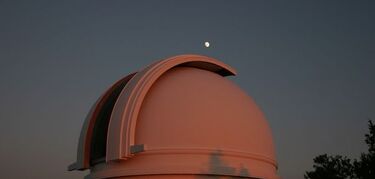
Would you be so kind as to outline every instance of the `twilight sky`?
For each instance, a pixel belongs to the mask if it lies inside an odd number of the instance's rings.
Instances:
[[[88,172],[67,172],[66,167],[75,161],[78,138],[84,119],[90,108],[102,92],[118,79],[156,60],[187,53],[207,55],[218,59],[237,69],[238,76],[230,78],[252,96],[265,113],[273,132],[279,166],[279,175],[285,179],[302,179],[304,171],[311,169],[313,157],[321,153],[338,154],[356,157],[367,149],[364,140],[368,118],[375,119],[375,1],[369,1],[253,1],[118,1],[87,1],[83,2],[67,1],[20,1],[0,0],[0,160],[0,178],[29,178],[33,179],[50,178],[60,179],[71,178],[82,178]],[[211,41],[211,48],[204,48],[204,41]]]

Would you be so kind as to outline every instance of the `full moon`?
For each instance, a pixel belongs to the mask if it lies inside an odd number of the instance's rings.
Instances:
[[[210,43],[209,42],[205,42],[204,44],[207,49],[210,45]]]

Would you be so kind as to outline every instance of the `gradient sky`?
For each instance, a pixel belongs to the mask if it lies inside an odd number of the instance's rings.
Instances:
[[[193,53],[214,57],[237,69],[238,76],[230,78],[252,96],[265,113],[273,132],[279,166],[279,175],[285,179],[302,179],[304,171],[312,168],[312,158],[321,153],[338,154],[356,157],[367,149],[364,140],[368,118],[375,119],[375,1],[245,1],[87,1],[83,2],[67,1],[20,1],[0,0],[0,160],[0,178],[30,178],[34,179],[49,178],[61,179],[70,178],[82,178],[88,172],[66,172],[67,166],[75,161],[78,138],[84,119],[90,108],[102,92],[118,79],[154,61],[180,54]],[[211,48],[204,48],[204,41],[211,41]]]

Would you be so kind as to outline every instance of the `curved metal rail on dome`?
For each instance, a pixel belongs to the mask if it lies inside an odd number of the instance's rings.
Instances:
[[[161,77],[164,73],[173,68],[179,66],[185,66],[198,68],[210,71],[218,74],[224,76],[236,75],[236,71],[228,65],[209,57],[197,55],[181,55],[164,60],[162,60],[157,62],[136,73],[131,74],[117,82],[99,98],[92,108],[84,123],[79,142],[78,148],[77,161],[69,167],[69,170],[82,170],[90,168],[91,142],[93,136],[95,123],[97,122],[98,115],[102,108],[104,103],[119,85],[124,85],[113,106],[108,126],[105,161],[118,160],[125,160],[133,156],[135,152],[143,150],[142,146],[135,145],[135,131],[138,115],[143,101],[147,93],[156,80]]]
[[[85,119],[80,135],[77,154],[77,161],[69,166],[67,170],[82,170],[86,169],[90,167],[90,158],[91,144],[93,136],[95,125],[97,124],[97,120],[105,104],[117,88],[123,88],[136,73],[132,73],[114,83],[105,93],[101,95],[91,108],[88,114]]]

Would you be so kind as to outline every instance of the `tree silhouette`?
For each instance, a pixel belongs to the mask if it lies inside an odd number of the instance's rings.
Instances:
[[[305,179],[348,179],[352,177],[353,172],[353,168],[351,162],[351,160],[346,157],[340,156],[341,155],[331,156],[326,155],[328,154],[324,154],[318,156],[313,159],[315,164],[313,165],[314,171],[308,172],[306,172],[305,177]]]
[[[375,179],[375,127],[371,120],[370,122],[369,120],[369,134],[364,135],[366,137],[365,141],[369,148],[367,153],[362,153],[359,161],[355,160],[353,163],[354,172],[355,178],[360,179]]]
[[[336,155],[334,156],[328,156],[327,154],[319,155],[313,159],[314,163],[313,167],[313,171],[307,171],[304,176],[305,179],[375,179],[375,126],[370,119],[368,124],[369,130],[369,134],[365,134],[365,141],[368,146],[368,153],[362,153],[360,159],[358,160],[355,159],[353,162],[345,156]]]

